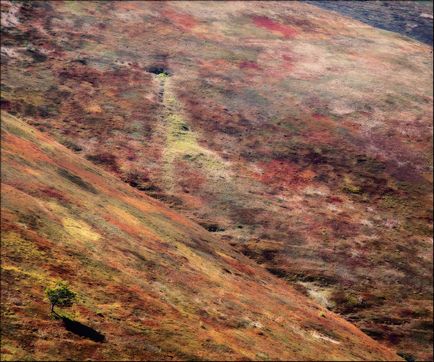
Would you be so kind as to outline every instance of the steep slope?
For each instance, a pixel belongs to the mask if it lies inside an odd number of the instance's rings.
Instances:
[[[397,360],[397,356],[345,321],[320,307],[264,271],[255,269],[251,261],[224,248],[205,230],[94,166],[16,118],[5,113],[2,117],[2,321],[2,360],[49,360],[194,359],[260,359]],[[103,343],[81,338],[62,329],[61,322],[49,318],[49,306],[44,297],[44,288],[57,278],[67,280],[80,297],[72,312],[73,318],[105,335],[106,339]]]
[[[2,2],[2,107],[148,195],[161,200],[215,234],[221,244],[233,248],[360,327],[364,332],[404,353],[432,360],[432,47],[415,41],[303,3],[291,2],[221,2]]]

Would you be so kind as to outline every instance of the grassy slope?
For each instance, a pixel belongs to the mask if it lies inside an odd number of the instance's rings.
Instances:
[[[127,359],[287,359],[367,359],[371,360],[396,359],[396,355],[372,340],[347,322],[320,307],[264,271],[256,270],[252,263],[219,245],[208,232],[93,165],[16,118],[4,112],[2,121],[2,360],[33,359],[46,360],[73,359],[77,360],[92,359],[116,360]],[[74,318],[104,333],[108,341],[102,344],[78,337],[63,330],[60,322],[50,319],[48,302],[44,299],[43,287],[58,278],[66,279],[79,295],[79,301],[68,313]]]
[[[375,338],[422,359],[432,359],[432,61],[432,47],[302,3],[290,2],[265,3],[221,2],[51,2],[9,5],[6,1],[1,3],[4,17],[2,65],[2,106],[99,165],[211,230],[218,230],[214,238],[246,255],[333,310],[340,313]],[[148,71],[153,66],[169,67],[171,76],[163,80]]]

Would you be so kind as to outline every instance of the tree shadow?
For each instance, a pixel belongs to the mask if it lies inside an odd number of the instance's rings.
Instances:
[[[99,343],[106,341],[106,339],[104,335],[94,329],[79,322],[75,321],[63,316],[61,316],[65,329],[79,336],[87,338]]]

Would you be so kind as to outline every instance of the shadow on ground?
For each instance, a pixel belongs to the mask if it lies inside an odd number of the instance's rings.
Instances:
[[[90,339],[96,342],[104,342],[106,339],[104,335],[94,329],[79,322],[70,319],[66,317],[61,317],[65,329],[79,336]]]

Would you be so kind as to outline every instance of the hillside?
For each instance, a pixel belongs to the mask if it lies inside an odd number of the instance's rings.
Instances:
[[[432,360],[432,84],[432,47],[412,39],[300,2],[2,2],[2,108],[68,148],[72,152],[110,174],[112,178],[136,189],[133,196],[158,201],[192,221],[183,232],[204,234],[209,242],[195,241],[212,252],[220,249],[264,277],[270,273],[280,278],[281,291],[294,288],[332,312],[338,313],[376,340],[402,354],[425,360]],[[122,221],[125,210],[111,212],[116,222]],[[72,197],[64,186],[62,197]],[[262,295],[262,288],[249,295]]]
[[[397,356],[362,333],[349,323],[322,308],[265,271],[255,268],[254,263],[224,247],[207,231],[101,170],[12,116],[4,113],[2,120],[2,360],[54,360],[191,359],[280,359],[289,360],[312,359],[347,360],[351,359],[394,360]],[[50,319],[48,302],[44,298],[44,288],[58,278],[69,281],[72,289],[79,293],[79,301],[70,314],[78,321],[104,334],[106,341],[102,343],[82,338],[64,330],[60,321]]]
[[[306,2],[356,19],[378,28],[395,32],[411,37],[429,45],[433,46],[433,1],[380,1],[351,2],[342,0],[322,1],[307,0]]]

